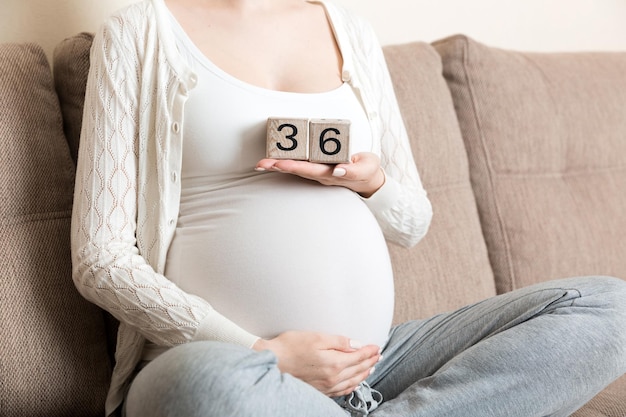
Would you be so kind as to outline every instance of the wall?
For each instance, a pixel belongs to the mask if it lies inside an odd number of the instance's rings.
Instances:
[[[367,18],[374,26],[383,44],[406,42],[417,40],[430,41],[456,33],[465,33],[485,43],[506,48],[541,51],[572,50],[626,50],[626,1],[621,0],[377,0],[334,0]],[[102,19],[116,9],[132,3],[136,0],[0,0],[0,42],[15,41],[32,41],[40,43],[50,55],[54,47],[59,41],[80,31],[94,31]]]
[[[626,50],[626,1],[622,0],[396,0],[337,0],[346,6],[361,13],[375,26],[383,43],[404,42],[417,39],[431,41],[456,33],[464,33],[490,45],[521,50],[554,51],[565,50]]]

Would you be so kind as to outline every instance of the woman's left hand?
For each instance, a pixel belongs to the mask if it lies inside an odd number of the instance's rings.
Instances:
[[[351,159],[351,163],[345,164],[330,165],[293,160],[263,159],[257,163],[256,171],[270,171],[286,173],[317,181],[322,184],[327,185],[342,186],[352,190],[367,198],[374,194],[385,183],[385,176],[380,165],[380,160],[376,154],[364,152],[353,155]]]

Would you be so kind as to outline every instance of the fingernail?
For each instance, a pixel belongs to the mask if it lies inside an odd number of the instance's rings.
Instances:
[[[346,169],[342,168],[335,168],[333,171],[332,176],[337,177],[341,177],[345,176],[347,172]]]
[[[350,340],[350,347],[354,349],[360,349],[362,347],[362,343],[358,341],[354,340]]]
[[[376,367],[372,367],[370,370],[370,374],[369,372],[370,375],[374,373],[376,369]]]
[[[274,171],[279,172],[283,172],[283,170],[275,166],[273,166],[270,168]]]
[[[378,362],[381,362],[382,361],[384,357],[381,355],[378,360]]]
[[[258,172],[262,172],[266,171],[266,169],[262,167],[255,167],[254,170]]]

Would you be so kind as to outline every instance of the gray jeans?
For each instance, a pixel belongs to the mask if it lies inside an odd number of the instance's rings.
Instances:
[[[330,399],[307,384],[278,370],[275,356],[269,351],[259,353],[238,346],[215,342],[196,342],[170,349],[141,370],[132,384],[125,404],[128,417],[150,416],[213,417],[342,417],[368,414],[373,417],[444,416],[494,416],[521,417],[568,416],[614,380],[626,373],[626,282],[614,278],[594,277],[552,281],[498,296],[455,311],[424,320],[411,321],[393,328],[376,370],[352,399]],[[363,412],[349,411],[340,405],[348,401]]]

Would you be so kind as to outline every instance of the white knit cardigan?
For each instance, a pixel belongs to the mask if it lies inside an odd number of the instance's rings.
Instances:
[[[162,346],[171,346],[197,340],[217,340],[250,346],[258,339],[215,311],[204,299],[184,292],[162,275],[169,244],[175,231],[179,207],[184,103],[196,82],[196,75],[179,59],[164,0],[144,0],[117,13],[105,22],[93,41],[77,170],[72,227],[73,279],[82,296],[108,311],[120,321],[116,353],[116,365],[106,406],[107,416],[121,404],[130,375],[138,362],[146,339]],[[365,202],[375,215],[387,239],[408,246],[415,244],[427,231],[431,217],[431,207],[417,172],[381,49],[371,28],[363,21],[330,3],[317,1],[325,6],[343,57],[342,79],[349,83],[364,107],[376,140],[373,152],[379,154],[387,177],[384,186]]]

